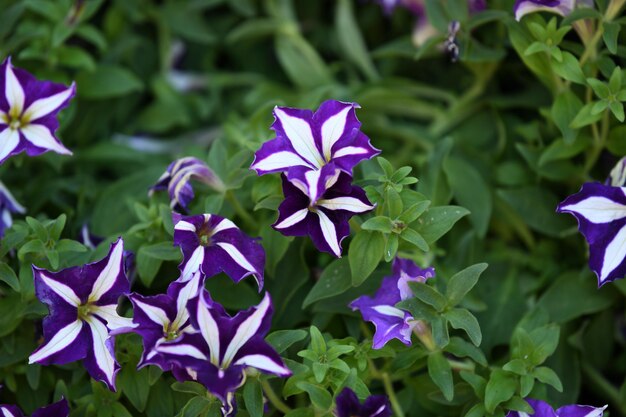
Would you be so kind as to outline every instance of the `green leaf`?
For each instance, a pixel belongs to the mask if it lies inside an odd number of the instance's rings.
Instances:
[[[428,200],[423,200],[425,201],[420,201],[412,205],[407,209],[399,216],[399,220],[400,220],[406,224],[409,224],[413,222],[427,210],[431,203],[432,202]]]
[[[487,362],[486,358],[481,350],[472,344],[459,337],[451,337],[449,342],[447,346],[445,347],[445,351],[450,353],[458,357],[468,357],[483,366],[487,366]]]
[[[448,361],[441,352],[433,352],[428,357],[427,363],[428,365],[428,373],[432,380],[440,389],[447,401],[451,401],[454,396],[454,390],[451,366]]]
[[[591,143],[591,138],[585,135],[579,137],[572,142],[568,143],[563,139],[557,139],[548,146],[541,155],[538,161],[539,166],[544,166],[550,162],[566,159],[569,159],[583,152]]]
[[[385,244],[384,251],[384,258],[385,262],[390,262],[396,255],[398,249],[399,243],[399,239],[397,234],[391,234],[387,236]]]
[[[610,78],[609,83],[609,87],[610,91],[614,94],[618,94],[620,92],[622,83],[622,72],[621,68],[616,66],[613,71]]]
[[[34,218],[29,216],[26,216],[25,220],[38,239],[44,242],[48,240],[49,235],[47,230],[41,222]]]
[[[551,60],[551,67],[555,73],[566,80],[580,84],[585,84],[586,80],[577,58],[568,51],[562,51],[562,61]]]
[[[503,409],[509,410],[520,411],[524,413],[528,413],[533,414],[534,410],[525,400],[518,396],[514,396],[503,405]]]
[[[456,206],[441,206],[437,207],[431,207],[421,216],[417,220],[417,225],[415,229],[430,245],[439,239],[453,227],[455,223],[463,217],[469,214],[468,210],[462,207]]]
[[[415,297],[434,308],[438,311],[442,311],[446,304],[446,298],[441,294],[437,290],[431,286],[425,283],[419,282],[409,282],[409,285]]]
[[[488,413],[493,413],[498,405],[512,398],[517,388],[517,380],[513,373],[498,369],[492,371],[490,378],[486,386],[485,393],[485,407]]]
[[[401,238],[410,243],[411,243],[424,252],[428,252],[430,248],[428,244],[424,238],[416,231],[410,228],[406,228],[400,235]]]
[[[382,234],[378,232],[361,231],[356,234],[350,245],[348,257],[350,266],[352,286],[359,286],[364,282],[377,267],[383,255],[385,248],[385,240]]]
[[[296,386],[302,390],[308,393],[310,399],[313,405],[317,408],[321,410],[329,410],[332,404],[332,398],[329,392],[325,389],[318,385],[303,381],[296,383]]]
[[[18,277],[10,266],[4,262],[0,262],[0,281],[4,282],[12,288],[15,292],[20,292],[21,288]]]
[[[332,78],[328,69],[325,63],[314,48],[303,38],[299,34],[287,33],[279,33],[276,38],[275,47],[276,55],[281,66],[293,83],[304,88],[309,88],[332,83]]]
[[[587,83],[593,90],[596,96],[601,99],[607,99],[610,94],[609,88],[607,84],[594,78],[587,78]]]
[[[275,331],[271,333],[266,337],[266,341],[273,346],[277,353],[281,354],[285,351],[292,345],[306,338],[307,334],[306,330],[299,329],[294,330],[283,330]]]
[[[379,78],[377,71],[371,59],[359,27],[356,21],[351,0],[339,0],[336,4],[335,26],[339,44],[347,58],[357,65],[366,77],[371,80],[375,80]]]
[[[199,383],[192,381],[186,381],[184,382],[175,382],[171,385],[171,389],[176,392],[191,394],[199,396],[206,396],[206,388]]]
[[[460,204],[469,209],[470,213],[469,219],[474,226],[479,237],[484,237],[488,229],[492,208],[492,197],[491,192],[484,178],[474,166],[464,160],[450,156],[444,162],[444,169],[455,198]]]
[[[160,242],[155,244],[147,245],[143,245],[138,251],[144,254],[144,255],[154,259],[165,261],[175,261],[179,262],[181,259],[181,252],[179,248],[171,243],[173,242],[169,242]]]
[[[325,339],[319,330],[316,326],[311,326],[309,331],[311,338],[311,347],[314,352],[319,355],[325,354],[327,350]]]
[[[446,297],[450,306],[454,306],[460,303],[468,292],[475,286],[482,272],[484,272],[488,265],[485,262],[468,267],[454,275],[448,282],[446,293]]]
[[[541,366],[534,369],[532,375],[538,380],[543,383],[550,385],[556,389],[557,391],[562,392],[563,388],[561,381],[557,374],[551,369],[545,366]]]
[[[146,407],[150,390],[149,377],[149,372],[147,368],[138,369],[127,367],[123,367],[118,377],[118,383],[121,390],[131,403],[138,411],[143,412]]]
[[[464,417],[484,417],[486,414],[485,408],[483,404],[476,404],[466,413]]]
[[[80,97],[97,100],[106,99],[123,96],[131,93],[143,90],[143,83],[140,79],[127,69],[122,67],[107,65],[99,65],[95,71],[91,72],[83,72],[78,75],[76,79],[78,93]]]
[[[602,115],[600,112],[595,114],[591,111],[595,103],[591,102],[583,106],[577,114],[572,122],[571,121],[570,127],[574,129],[578,129],[586,126],[596,122],[601,119]]]
[[[263,415],[264,402],[263,401],[263,391],[260,383],[257,378],[248,378],[244,387],[243,394],[245,405],[247,410],[251,417],[262,417]]]
[[[602,34],[604,42],[607,48],[611,54],[617,54],[618,38],[621,27],[620,23],[614,22],[610,22],[604,21],[602,24],[604,30]]]
[[[621,122],[623,122],[625,118],[624,109],[623,103],[615,101],[611,101],[613,102],[610,102],[609,107],[614,116]]]
[[[392,221],[389,217],[383,216],[376,216],[365,221],[361,226],[362,230],[375,231],[386,233],[391,233],[394,226]]]
[[[445,315],[451,326],[456,329],[461,329],[465,331],[475,346],[479,346],[482,339],[482,335],[479,323],[475,317],[466,309],[458,309],[458,308],[446,312]]]
[[[555,123],[563,135],[564,142],[567,144],[571,144],[576,138],[578,134],[578,130],[571,128],[570,125],[580,110],[583,106],[582,102],[570,89],[559,94],[552,105],[551,112],[552,117]]]
[[[207,412],[210,408],[212,403],[210,399],[203,396],[197,396],[190,399],[183,407],[177,415],[177,417],[207,417]]]
[[[302,305],[302,309],[317,301],[344,293],[352,286],[352,282],[349,263],[347,258],[343,258],[332,261],[324,270],[320,278],[315,284],[306,297]]]

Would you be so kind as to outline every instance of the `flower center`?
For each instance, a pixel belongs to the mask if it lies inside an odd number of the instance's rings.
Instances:
[[[2,121],[8,125],[11,130],[17,130],[26,126],[29,124],[29,116],[23,114],[19,109],[15,108],[11,108],[8,113],[3,115]]]
[[[179,336],[179,329],[176,327],[171,324],[173,323],[168,323],[164,328],[164,336],[166,340],[171,341],[177,339]]]
[[[79,320],[84,321],[90,317],[95,310],[98,307],[88,302],[77,307],[77,316]]]
[[[207,224],[205,224],[197,231],[197,235],[201,246],[207,247],[211,245],[213,243],[212,242],[211,238],[213,234],[213,229],[209,228]]]

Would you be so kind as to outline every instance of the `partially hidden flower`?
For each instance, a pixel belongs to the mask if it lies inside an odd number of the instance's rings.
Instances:
[[[569,15],[576,7],[593,7],[593,0],[516,0],[514,8],[515,19],[519,21],[524,16],[531,13],[542,11],[546,11],[565,16]]]
[[[72,153],[53,135],[59,125],[56,117],[57,113],[68,104],[75,93],[75,87],[73,83],[70,87],[47,81],[39,81],[33,76],[24,70],[12,66],[10,58],[7,58],[0,67],[0,88],[4,89],[4,94],[0,94],[0,163],[4,162],[9,156],[25,151],[30,156],[35,156],[48,151],[69,155]]]
[[[44,318],[43,324],[44,342],[29,358],[29,364],[38,363],[42,365],[64,364],[82,359],[86,369],[92,378],[104,382],[111,390],[115,390],[115,378],[119,368],[114,356],[114,335],[123,332],[130,331],[134,326],[131,319],[119,316],[117,312],[118,298],[129,293],[129,282],[125,274],[123,264],[123,242],[120,238],[111,248],[107,256],[102,260],[81,266],[67,268],[58,272],[52,272],[32,266],[36,297],[49,307],[49,315]]]
[[[611,171],[605,183],[607,185],[615,187],[622,187],[626,186],[626,157],[624,157],[618,161],[618,162]]]
[[[392,275],[384,278],[379,289],[373,297],[365,295],[358,298],[350,304],[351,309],[360,311],[364,320],[372,322],[376,328],[373,340],[373,349],[381,349],[386,343],[395,338],[407,345],[411,345],[411,335],[414,325],[414,319],[410,313],[394,306],[399,302],[414,296],[409,286],[409,282],[423,282],[434,276],[434,268],[421,269],[412,261],[407,259],[395,258],[392,269]]]
[[[40,408],[33,412],[32,417],[69,417],[69,406],[66,399],[62,398],[61,400],[50,405]],[[24,415],[20,409],[13,405],[0,405],[0,414],[4,417],[24,417]]]
[[[529,405],[533,408],[534,412],[530,414],[517,411],[510,411],[506,417],[526,417],[530,416],[537,417],[602,417],[603,413],[607,406],[598,408],[590,406],[578,405],[567,405],[555,410],[547,403],[540,400],[530,399],[526,399]]]
[[[311,110],[282,107],[275,107],[273,113],[276,120],[271,127],[276,133],[276,138],[263,144],[256,154],[251,168],[261,175],[273,172],[286,172],[293,167],[305,167],[309,169],[318,170],[330,162],[343,171],[350,174],[354,166],[359,162],[377,155],[380,151],[371,146],[369,138],[359,130],[361,125],[356,116],[355,109],[360,107],[355,103],[347,103],[334,100],[329,100],[322,103],[314,114]]]
[[[374,206],[370,203],[362,189],[351,184],[352,177],[336,168],[333,164],[327,164],[319,170],[312,170],[302,167],[293,168],[283,179],[283,192],[286,199],[279,205],[279,215],[276,223],[271,226],[286,236],[302,236],[309,235],[318,250],[327,252],[341,258],[342,249],[341,242],[350,233],[349,220],[353,215],[373,210]]]
[[[13,223],[12,216],[13,213],[18,213],[23,214],[26,210],[22,205],[18,203],[10,192],[2,182],[0,182],[0,237],[3,236],[6,229],[11,227],[12,223]]]
[[[244,234],[232,221],[213,214],[205,214],[190,216],[183,216],[177,213],[173,213],[174,233],[174,243],[180,247],[184,255],[184,259],[181,267],[183,278],[190,277],[195,271],[200,270],[207,277],[213,276],[220,272],[226,273],[233,281],[238,282],[250,275],[254,277],[260,289],[263,285],[265,261],[265,251],[258,241]]]
[[[223,191],[225,187],[222,181],[206,163],[195,157],[185,157],[172,162],[167,169],[157,181],[157,182],[150,190],[151,195],[154,191],[167,190],[169,195],[171,208],[181,208],[185,211],[189,204],[194,197],[194,191],[191,182],[192,179],[200,182],[219,192]]]
[[[361,404],[356,394],[351,389],[346,387],[342,391],[336,398],[336,417],[390,417],[392,414],[391,406],[387,396],[381,395],[372,395],[366,398],[364,402]]]
[[[291,371],[285,366],[280,356],[264,339],[270,328],[273,308],[269,294],[266,293],[260,304],[239,312],[233,317],[229,316],[220,305],[210,300],[207,293],[203,291],[198,297],[190,301],[189,308],[192,324],[201,337],[196,339],[193,334],[183,336],[179,341],[158,346],[156,350],[176,359],[179,365],[188,369],[192,378],[206,387],[209,392],[221,400],[223,404],[222,412],[226,416],[236,414],[234,393],[245,381],[245,372],[247,368],[254,368],[260,371],[283,377],[291,376]]]
[[[137,325],[133,331],[141,336],[143,340],[143,353],[138,365],[138,369],[148,365],[155,365],[166,371],[171,371],[173,363],[167,355],[159,352],[155,349],[161,345],[178,341],[186,333],[193,331],[189,318],[187,306],[190,299],[198,295],[202,283],[200,271],[196,271],[190,279],[185,281],[177,280],[170,284],[166,293],[153,296],[144,296],[134,293],[128,297],[133,305],[133,322]]]
[[[578,222],[578,228],[589,244],[589,265],[597,276],[599,286],[626,275],[626,217],[626,188],[613,186],[595,182],[584,184],[579,192],[566,198],[557,208],[557,212],[573,214]]]

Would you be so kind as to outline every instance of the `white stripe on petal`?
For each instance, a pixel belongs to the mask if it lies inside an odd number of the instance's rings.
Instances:
[[[322,171],[320,170],[312,170],[306,172],[305,175],[308,190],[304,192],[309,196],[311,201],[314,202],[321,196],[318,193],[318,186],[320,179]]]
[[[600,276],[600,281],[604,281],[611,272],[623,262],[626,257],[626,227],[622,227],[611,242],[607,246],[604,255]]]
[[[131,318],[121,317],[117,312],[117,304],[110,304],[112,305],[98,306],[94,309],[92,314],[99,316],[107,322],[107,328],[112,331],[123,329],[127,331],[138,326],[137,324],[133,323]]]
[[[316,146],[311,127],[308,121],[300,118],[290,116],[278,107],[275,107],[274,113],[281,123],[283,130],[296,152],[310,162],[314,164],[317,168],[321,168],[324,163],[322,156]]]
[[[182,220],[177,223],[174,227],[175,230],[186,231],[192,232],[194,233],[196,232],[196,228],[193,224],[183,220]]]
[[[163,353],[171,354],[179,356],[188,356],[196,359],[205,360],[207,359],[205,355],[199,350],[194,346],[190,345],[180,344],[172,345],[164,344],[158,347],[157,346],[157,351]]]
[[[268,294],[266,293],[264,298],[251,315],[240,324],[229,344],[225,352],[222,362],[222,366],[228,366],[236,354],[243,345],[254,336],[260,327],[270,307],[270,299]]]
[[[121,271],[122,266],[123,248],[123,240],[119,239],[117,243],[115,244],[112,252],[103,270],[101,271],[94,284],[89,299],[91,301],[97,301],[113,287],[117,278]]]
[[[402,319],[404,319],[404,312],[401,310],[392,306],[388,305],[380,305],[372,307],[373,310],[383,315],[401,318]]]
[[[326,120],[323,124],[321,130],[323,148],[323,152],[326,160],[331,160],[331,151],[332,147],[342,135],[345,129],[347,120],[348,113],[352,107],[348,106]]]
[[[256,170],[269,171],[280,170],[296,166],[306,166],[310,168],[315,168],[315,167],[301,158],[296,153],[285,151],[273,153],[267,157],[255,162],[251,168]]]
[[[24,91],[13,70],[11,63],[9,61],[6,66],[5,81],[5,96],[10,108],[10,113],[14,113],[20,116],[24,108],[25,96]]]
[[[333,154],[333,158],[338,158],[346,156],[363,154],[368,153],[368,150],[364,148],[360,147],[348,146],[349,147],[344,147],[339,149]]]
[[[584,217],[589,221],[596,224],[609,222],[626,217],[626,206],[604,197],[590,197],[575,204],[564,206],[560,210],[577,213]]]
[[[4,407],[0,407],[0,409],[2,412],[3,417],[16,417],[11,411]]]
[[[270,358],[264,355],[258,354],[244,356],[237,360],[234,364],[237,365],[243,365],[253,367],[263,371],[269,372],[280,375],[290,375],[291,371],[280,364],[277,363]]]
[[[51,150],[57,153],[62,154],[70,155],[73,153],[66,148],[54,138],[51,132],[44,125],[33,123],[19,129],[20,131],[29,142],[38,147],[45,149]]]
[[[41,361],[54,354],[66,348],[72,344],[78,336],[82,328],[83,324],[80,320],[76,320],[61,329],[53,336],[51,340],[39,349],[29,356],[29,364]]]
[[[355,213],[360,213],[368,211],[374,208],[373,206],[364,203],[360,200],[356,198],[350,197],[336,197],[338,198],[319,200],[317,205],[324,207],[331,210],[346,210]]]
[[[181,281],[185,282],[192,278],[193,274],[200,269],[204,259],[204,246],[198,246],[194,251],[185,265],[182,272]]]
[[[602,417],[604,413],[604,411],[608,406],[609,405],[605,405],[605,406],[598,408],[593,409],[593,410],[584,416],[582,417]]]
[[[0,161],[6,158],[17,146],[19,142],[19,134],[17,130],[11,129],[7,127],[0,133]]]
[[[25,110],[24,115],[31,122],[47,115],[55,111],[70,97],[74,90],[73,85],[67,89],[54,95],[44,98],[39,99],[34,102]]]
[[[329,218],[322,211],[318,211],[315,213],[319,216],[320,225],[324,238],[333,252],[337,257],[341,257],[341,248],[339,243],[335,226]]]
[[[297,211],[285,219],[281,222],[274,226],[275,228],[280,229],[287,228],[299,223],[305,219],[309,211],[307,208]]]
[[[87,322],[91,329],[93,345],[93,353],[98,367],[104,374],[108,383],[113,386],[114,371],[115,369],[115,359],[107,347],[106,342],[109,336],[108,328],[96,318],[90,317]]]
[[[164,326],[170,322],[169,318],[168,318],[166,313],[160,308],[143,302],[133,298],[133,302],[137,308],[141,309],[144,314],[152,321],[157,324]]]
[[[219,360],[220,350],[220,331],[218,326],[209,309],[202,301],[200,296],[198,300],[197,317],[196,317],[199,329],[210,350],[210,359],[213,364],[219,367],[221,365]]]
[[[227,252],[230,257],[242,268],[252,272],[256,272],[256,269],[235,246],[229,243],[220,242],[216,242],[216,245],[220,247]]]
[[[187,306],[189,300],[197,295],[199,288],[199,284],[201,276],[200,271],[197,271],[187,283],[183,287],[180,291],[177,298],[177,314],[172,324],[173,329],[178,329],[189,317]]]
[[[73,306],[78,306],[82,303],[80,299],[76,293],[70,287],[55,280],[45,275],[40,271],[39,275],[44,283],[56,294],[64,300],[69,304]]]
[[[4,195],[5,198],[9,201],[10,205],[12,205],[14,210],[20,213],[24,213],[26,210],[22,205],[18,203],[10,192],[1,181],[0,183],[0,193]]]
[[[233,229],[237,229],[237,227],[231,220],[227,219],[223,219],[213,228],[212,233],[213,235],[224,230]]]

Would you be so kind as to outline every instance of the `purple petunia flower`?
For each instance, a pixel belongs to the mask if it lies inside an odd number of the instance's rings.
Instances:
[[[526,399],[530,406],[534,409],[534,413],[530,414],[516,411],[510,411],[506,417],[527,417],[531,416],[536,417],[602,417],[603,413],[607,406],[599,408],[590,406],[576,405],[569,405],[561,407],[555,411],[549,404],[540,400]]]
[[[273,172],[285,172],[294,167],[304,167],[317,171],[332,161],[336,167],[349,174],[357,163],[377,155],[380,151],[372,147],[368,137],[359,130],[361,125],[356,116],[355,109],[360,107],[355,103],[346,103],[333,100],[329,100],[322,103],[314,114],[311,110],[282,107],[275,107],[273,113],[276,120],[271,127],[276,133],[276,138],[263,144],[256,154],[251,168],[261,175]]]
[[[33,267],[35,290],[38,299],[48,306],[49,314],[43,320],[44,344],[29,356],[29,363],[50,364],[64,364],[82,359],[86,369],[93,378],[104,382],[111,390],[115,390],[115,377],[119,367],[114,356],[114,340],[113,335],[131,330],[134,326],[131,319],[119,316],[117,312],[118,298],[129,293],[129,283],[123,269],[123,242],[121,238],[112,245],[108,255],[102,260],[86,265],[68,268],[58,272],[53,272]]]
[[[66,399],[62,398],[61,400],[45,407],[40,408],[33,412],[32,417],[69,417],[69,406]],[[24,415],[20,409],[13,405],[0,405],[0,414],[4,417],[24,417]]]
[[[30,156],[35,156],[50,150],[60,154],[72,154],[53,134],[59,126],[56,116],[59,111],[66,106],[75,93],[75,87],[73,83],[70,87],[46,81],[39,81],[26,71],[12,66],[10,58],[7,58],[0,67],[0,88],[4,88],[4,94],[0,94],[0,163],[4,162],[9,156],[25,151]]]
[[[374,395],[370,396],[361,404],[356,394],[351,389],[346,387],[342,391],[336,398],[336,417],[390,417],[392,414],[391,406],[387,397],[383,395]]]
[[[434,268],[421,269],[412,261],[407,259],[395,258],[392,269],[392,275],[384,278],[374,297],[363,295],[349,305],[354,310],[360,310],[364,320],[372,322],[376,329],[373,340],[373,349],[381,349],[386,343],[395,338],[407,345],[411,345],[411,334],[414,324],[414,319],[409,313],[396,307],[397,303],[414,296],[409,286],[409,282],[423,282],[434,276]]]
[[[167,190],[169,194],[171,208],[179,207],[186,210],[189,203],[194,197],[194,192],[190,181],[193,179],[200,181],[218,192],[224,191],[225,187],[222,181],[206,163],[197,158],[191,157],[184,157],[173,162],[169,165],[165,173],[160,177],[155,185],[150,190],[151,195],[154,191]]]
[[[210,300],[207,292],[203,291],[198,297],[190,301],[188,306],[191,317],[191,321],[199,336],[191,334],[185,335],[178,341],[157,346],[156,350],[177,360],[179,366],[186,368],[193,379],[205,385],[208,391],[220,399],[223,404],[222,413],[227,416],[235,414],[234,392],[245,382],[245,369],[251,367],[263,372],[285,377],[291,375],[291,371],[285,366],[280,356],[264,339],[271,325],[272,304],[268,293],[258,305],[237,313],[234,317],[229,316],[220,305]]]
[[[589,266],[597,274],[599,286],[626,275],[626,247],[623,243],[626,239],[626,188],[600,184],[596,183],[585,183],[579,192],[566,198],[557,208],[557,212],[569,213],[575,216],[578,222],[579,230],[586,239],[589,245],[590,257]]]
[[[4,235],[5,230],[11,226],[13,222],[12,217],[12,213],[18,213],[22,214],[25,213],[26,209],[16,201],[12,194],[9,191],[1,181],[0,183],[0,238]]]
[[[351,184],[352,177],[338,169],[332,164],[327,164],[319,170],[312,170],[302,167],[293,168],[283,179],[283,192],[286,198],[279,206],[279,216],[273,227],[284,235],[289,236],[302,236],[309,235],[318,250],[330,253],[337,257],[341,257],[341,241],[348,235],[350,230],[348,220],[354,215],[372,210],[374,206],[370,203],[362,189]]]
[[[190,279],[184,282],[179,280],[172,282],[169,286],[166,294],[161,294],[154,296],[144,296],[134,293],[129,296],[134,312],[133,321],[136,325],[134,332],[142,337],[144,350],[138,368],[148,365],[155,365],[166,371],[171,370],[173,363],[168,356],[155,350],[158,346],[177,341],[186,333],[193,331],[189,319],[189,314],[187,308],[188,301],[198,295],[202,283],[200,271],[196,271]]]
[[[515,19],[519,21],[524,16],[530,13],[541,11],[549,11],[564,16],[568,16],[576,7],[593,7],[593,0],[516,0],[514,8]]]
[[[620,159],[611,171],[608,177],[604,184],[616,187],[622,187],[626,186],[626,157]]]
[[[255,278],[260,290],[263,286],[265,259],[265,252],[263,248],[257,241],[243,233],[232,221],[216,215],[207,214],[191,216],[183,216],[177,213],[173,213],[174,233],[174,243],[180,247],[184,255],[184,259],[181,265],[182,279],[186,279],[199,269],[207,277],[213,276],[220,272],[226,273],[233,281],[238,282],[250,274]]]

